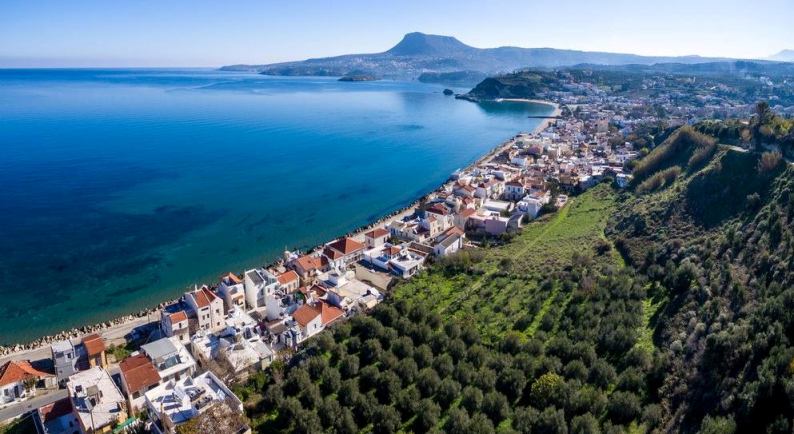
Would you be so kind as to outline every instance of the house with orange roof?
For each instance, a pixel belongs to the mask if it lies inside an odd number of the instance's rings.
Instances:
[[[277,280],[280,287],[284,292],[289,294],[295,292],[299,288],[300,284],[300,280],[298,274],[293,270],[289,270],[277,276]]]
[[[212,332],[221,331],[225,326],[225,318],[223,300],[207,287],[203,287],[194,291],[185,293],[185,301],[189,308],[189,314],[197,320],[197,329]]]
[[[107,368],[108,364],[104,339],[98,334],[96,333],[83,337],[82,342],[85,352],[87,363],[89,368],[99,366],[103,368]]]
[[[314,305],[308,304],[303,304],[292,314],[292,318],[295,324],[294,338],[286,340],[288,343],[294,346],[322,331],[336,321],[344,317],[344,311],[323,301],[321,301]]]
[[[330,269],[330,264],[326,256],[322,255],[313,254],[311,255],[307,255],[301,256],[290,262],[290,266],[297,272],[301,279],[303,279],[304,283],[309,283],[318,274]]]
[[[191,331],[191,322],[187,312],[189,308],[185,302],[179,300],[179,302],[169,305],[162,309],[160,313],[161,317],[160,322],[160,327],[165,337],[176,337],[181,343],[186,344],[190,342],[190,336],[195,330]],[[193,329],[196,329],[197,320],[193,320]]]
[[[340,268],[346,268],[348,265],[359,261],[362,257],[365,246],[364,244],[349,237],[344,237],[327,244],[322,252],[328,259],[332,266]]]
[[[54,388],[56,385],[55,375],[38,369],[34,368],[29,361],[24,361],[10,360],[0,367],[0,406],[6,405],[21,401],[33,396],[38,388]]]
[[[128,357],[121,362],[119,366],[121,375],[121,379],[122,391],[126,396],[128,407],[134,415],[145,405],[144,397],[144,393],[154,388],[161,383],[161,378],[156,368],[150,359],[144,354],[138,354]]]
[[[390,235],[389,231],[381,227],[379,227],[364,233],[366,246],[369,250],[383,245],[386,241]]]

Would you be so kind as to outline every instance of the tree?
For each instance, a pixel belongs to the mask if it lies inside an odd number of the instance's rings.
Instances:
[[[396,402],[396,406],[402,415],[404,420],[408,420],[416,411],[419,401],[421,397],[418,390],[414,387],[408,387],[399,392]]]
[[[539,415],[537,423],[535,427],[535,432],[539,434],[567,434],[568,430],[564,412],[555,408],[553,405],[545,408]]]
[[[502,420],[508,417],[510,408],[506,397],[498,392],[494,391],[488,393],[483,396],[483,401],[482,408],[484,413],[497,425]]]
[[[351,378],[357,375],[359,371],[359,360],[357,356],[351,354],[344,357],[340,363],[340,372],[343,376],[347,378]]]
[[[419,404],[416,413],[416,418],[414,424],[414,429],[418,432],[426,432],[435,426],[438,422],[440,415],[440,407],[429,399],[423,399]]]
[[[736,430],[736,424],[732,417],[716,416],[708,415],[702,420],[700,432],[702,434],[733,434]]]
[[[390,406],[382,405],[375,409],[373,421],[373,432],[376,434],[390,434],[395,433],[399,430],[401,423],[401,419],[397,410]]]
[[[449,354],[444,353],[434,359],[433,364],[433,368],[438,374],[441,378],[445,378],[451,375],[454,369],[454,364],[452,359]]]
[[[483,394],[481,390],[472,386],[468,386],[463,389],[461,400],[461,405],[468,410],[469,413],[472,414],[480,410],[483,400]]]
[[[369,339],[364,342],[362,347],[360,355],[362,360],[365,364],[370,364],[376,362],[381,355],[382,349],[380,342],[376,339]]]
[[[609,396],[608,411],[608,415],[610,419],[616,423],[623,424],[628,424],[639,416],[641,410],[638,397],[634,393],[621,391],[616,391]]]
[[[400,377],[403,381],[404,384],[409,384],[415,381],[418,374],[418,368],[416,362],[411,358],[407,358],[400,360],[396,368],[396,372]]]
[[[468,429],[469,433],[485,434],[494,433],[495,431],[493,422],[485,414],[478,412],[471,417]]]
[[[564,387],[564,381],[562,377],[552,372],[548,372],[537,379],[531,386],[531,398],[536,407],[543,408],[555,405],[563,401]]]
[[[533,427],[537,422],[539,415],[538,411],[532,407],[520,407],[515,409],[513,417],[513,427],[520,432],[527,434],[533,432]]]
[[[387,371],[382,373],[378,379],[377,390],[376,394],[379,400],[383,404],[388,404],[394,402],[401,389],[402,384],[398,376],[393,371]]]
[[[358,379],[359,381],[360,391],[364,393],[376,387],[378,381],[379,375],[378,368],[373,365],[369,365],[361,369],[359,375]]]
[[[359,430],[357,425],[355,422],[352,412],[349,408],[342,408],[341,412],[339,416],[335,421],[333,426],[338,434],[353,434],[358,433]]]
[[[322,372],[321,378],[321,389],[325,395],[329,395],[335,393],[339,388],[341,384],[341,376],[338,370],[328,367]]]
[[[600,434],[600,430],[598,421],[591,413],[586,413],[575,417],[571,421],[571,434]]]
[[[508,368],[501,371],[497,381],[498,389],[508,397],[511,401],[515,401],[521,397],[523,391],[526,386],[527,380],[525,374],[520,370],[512,368]]]
[[[448,412],[446,421],[444,425],[444,430],[450,434],[464,434],[468,432],[470,419],[468,414],[464,408],[451,408]]]
[[[440,403],[442,408],[448,408],[459,395],[461,391],[460,384],[450,378],[446,378],[442,380],[436,393],[436,402]]]
[[[419,373],[417,378],[416,385],[419,390],[425,398],[432,396],[436,391],[440,385],[441,381],[436,371],[431,368],[424,368]]]

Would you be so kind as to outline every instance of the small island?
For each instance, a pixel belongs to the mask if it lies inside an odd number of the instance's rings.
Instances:
[[[443,90],[443,94],[447,96],[450,96],[454,94],[454,92],[450,89],[447,88]]]

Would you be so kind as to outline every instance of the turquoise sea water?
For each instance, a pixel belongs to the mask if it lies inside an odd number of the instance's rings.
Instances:
[[[286,248],[310,247],[372,221],[434,189],[457,168],[465,166],[509,136],[533,129],[539,121],[526,116],[550,113],[549,106],[512,103],[473,104],[441,95],[442,87],[412,82],[343,83],[330,78],[280,78],[205,70],[0,70],[0,323],[0,343],[23,341],[73,326],[106,320],[176,296],[194,283],[215,281],[222,273],[272,261]]]

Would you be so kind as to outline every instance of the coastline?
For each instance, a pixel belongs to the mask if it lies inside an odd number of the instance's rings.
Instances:
[[[46,335],[25,343],[5,344],[0,344],[0,364],[4,363],[9,360],[48,358],[51,342],[68,339],[76,343],[84,336],[94,333],[100,334],[107,342],[107,346],[123,343],[126,335],[136,328],[150,323],[159,321],[160,309],[178,299],[174,299],[160,302],[154,307],[142,309],[138,311],[95,324],[79,326],[50,335]],[[369,224],[363,225],[339,236],[360,237],[367,231],[413,213],[421,202],[429,196],[437,192],[451,181],[446,180],[433,190],[413,201],[409,204],[386,215]],[[530,133],[535,134],[540,133],[551,125],[561,113],[560,105],[551,101],[526,99],[501,99],[496,102],[523,102],[544,105],[552,107],[553,111],[548,118],[540,119],[539,124]],[[464,168],[468,168],[482,164],[511,146],[513,137],[505,140]],[[279,258],[263,267],[277,266],[280,262]],[[321,244],[305,251],[312,252],[325,245]],[[213,283],[207,286],[213,288],[217,285]],[[44,357],[34,357],[33,354]]]

